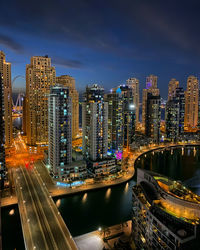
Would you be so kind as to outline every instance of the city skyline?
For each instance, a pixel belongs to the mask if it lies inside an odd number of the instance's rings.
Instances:
[[[141,104],[142,98],[142,92],[146,85],[146,79],[147,75],[151,75],[152,74],[157,76],[158,80],[158,88],[160,89],[161,97],[167,101],[168,96],[167,92],[168,88],[168,84],[171,79],[176,78],[182,88],[187,89],[187,80],[190,75],[193,75],[199,79],[200,79],[200,73],[183,73],[178,79],[177,74],[170,74],[167,77],[152,73],[157,70],[146,71],[149,73],[144,73],[138,74],[133,71],[125,75],[125,73],[123,78],[109,81],[104,81],[102,75],[97,78],[88,79],[91,77],[89,72],[87,80],[81,80],[85,78],[80,78],[78,73],[75,71],[71,71],[70,68],[66,68],[62,71],[61,68],[58,64],[54,63],[54,61],[52,58],[52,66],[56,67],[57,78],[61,75],[68,75],[76,79],[76,88],[79,93],[81,99],[84,92],[86,86],[94,83],[98,83],[104,88],[107,93],[113,88],[120,85],[126,84],[127,80],[131,78],[135,78],[139,80],[140,84],[139,91],[140,95],[139,99]],[[29,63],[31,57],[36,56],[36,57],[41,56],[49,56],[51,59],[51,55],[45,53],[38,55],[30,55],[27,59],[27,63],[23,63],[23,69],[19,73],[15,73],[16,63],[9,60],[12,64],[12,90],[13,94],[21,92],[25,92],[26,86],[26,82],[25,77],[26,67]],[[8,57],[9,53],[7,49],[1,49]],[[74,72],[72,73],[69,72]]]
[[[188,75],[200,76],[198,59],[199,53],[198,42],[200,38],[196,31],[199,21],[198,15],[195,14],[198,9],[199,4],[193,1],[188,8],[186,1],[181,1],[181,5],[172,1],[165,3],[142,1],[128,1],[124,4],[120,2],[114,3],[89,3],[76,0],[70,4],[62,2],[56,3],[48,0],[48,9],[45,3],[40,3],[40,10],[34,11],[37,1],[29,1],[30,8],[25,9],[23,1],[17,4],[11,1],[12,7],[9,12],[9,18],[4,16],[9,3],[3,3],[2,10],[0,32],[0,46],[13,66],[12,73],[13,78],[18,75],[25,75],[25,67],[31,56],[48,55],[52,58],[52,65],[56,67],[58,75],[67,74],[74,76],[77,82],[77,88],[80,92],[87,83],[97,82],[109,89],[116,85],[122,84],[130,77],[138,78],[143,89],[145,82],[145,77],[151,73],[158,76],[158,82],[161,92],[161,96],[166,97],[166,91],[169,79],[174,78],[180,81],[180,85],[185,88]],[[24,86],[25,80],[20,78],[15,81],[15,86]],[[21,20],[15,24],[16,19]]]
[[[200,22],[198,1],[183,1],[115,0],[105,1],[77,0],[71,1],[39,0],[9,0],[1,4],[0,27],[0,249],[31,249],[85,250],[160,249],[177,250],[200,249],[200,77],[199,48],[200,36],[198,30]]]

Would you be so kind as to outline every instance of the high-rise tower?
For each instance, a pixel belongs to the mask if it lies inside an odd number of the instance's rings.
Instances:
[[[145,129],[145,135],[152,138],[155,143],[159,143],[160,137],[160,127],[161,115],[160,104],[161,104],[160,100],[160,96],[155,96],[151,93],[148,93],[147,95],[146,108]]]
[[[168,86],[168,101],[172,100],[175,95],[176,91],[176,90],[179,86],[179,81],[175,80],[177,79],[172,78],[169,83]]]
[[[122,152],[124,147],[129,147],[133,143],[135,136],[136,111],[136,106],[134,100],[135,100],[135,96],[133,92],[131,87],[127,85],[122,85],[117,88],[112,89],[110,93],[105,95],[105,100],[108,104],[108,147],[109,151],[113,153],[119,151],[117,152]]]
[[[185,118],[184,125],[187,131],[188,130],[192,130],[197,128],[198,122],[198,115],[199,97],[199,82],[196,76],[189,76],[187,80],[187,89],[185,92]]]
[[[72,77],[68,75],[61,75],[63,76],[56,77],[56,82],[63,85],[64,86],[69,88],[69,94],[72,100],[72,138],[74,138],[78,135],[79,131],[79,94],[75,87],[75,79]]]
[[[55,85],[56,79],[56,75],[55,68],[51,66],[51,59],[46,56],[32,56],[30,64],[26,66],[26,124],[27,142],[29,145],[44,144],[48,144],[48,96],[50,92],[50,87]]]
[[[5,142],[4,125],[4,104],[3,87],[3,79],[0,73],[0,189],[4,188],[3,187],[5,175],[5,151],[4,146]]]
[[[0,72],[3,78],[4,94],[4,110],[5,114],[4,118],[5,122],[5,145],[6,147],[10,147],[12,144],[13,137],[12,120],[12,95],[11,76],[11,64],[5,61],[5,55],[1,50],[0,52]]]
[[[128,147],[133,143],[135,134],[135,124],[136,116],[135,118],[136,108],[134,102],[134,94],[131,87],[122,85],[120,87],[122,95],[123,105],[123,145],[124,147]]]
[[[185,97],[183,88],[176,88],[175,92],[172,99],[167,101],[166,108],[166,137],[172,140],[177,140],[179,136],[183,134],[184,132],[184,125],[185,105]]]
[[[27,128],[26,121],[27,116],[26,113],[26,96],[24,96],[23,102],[23,106],[22,115],[23,113],[22,120],[22,130],[24,134],[25,136],[26,134],[26,126]]]
[[[118,155],[122,154],[123,150],[123,98],[121,89],[120,88],[112,89],[111,92],[105,95],[105,100],[108,104],[108,151],[112,154],[118,154]]]
[[[82,107],[82,117],[83,139],[83,153],[87,159],[94,161],[103,159],[107,157],[108,141],[108,103],[104,101],[104,89],[95,83],[94,85],[86,87],[86,91],[84,97],[84,101]]]
[[[139,121],[139,80],[135,78],[129,78],[127,81],[127,85],[131,88],[133,93],[132,92],[133,99],[133,103],[135,107],[136,123],[137,125]]]
[[[159,96],[160,92],[158,88],[157,87],[157,76],[151,75],[146,78],[146,89],[143,89],[143,93],[142,108],[142,121],[143,127],[145,127],[146,111],[147,113],[146,109],[147,107],[146,103],[147,101],[147,97],[148,93],[150,93],[154,96]]]
[[[49,149],[48,147],[49,153],[49,164],[54,177],[61,178],[70,177],[70,167],[69,165],[72,161],[72,131],[71,127],[72,117],[72,105],[71,98],[69,93],[69,89],[61,85],[59,86],[55,86],[51,88],[49,98],[49,112],[48,116],[49,122]]]

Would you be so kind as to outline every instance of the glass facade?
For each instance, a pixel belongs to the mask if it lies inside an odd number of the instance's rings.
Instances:
[[[99,160],[103,159],[107,157],[108,141],[108,103],[104,101],[104,89],[96,84],[86,87],[86,91],[84,95],[84,101],[82,105],[82,117],[83,139],[83,153],[86,159],[89,159],[93,161]]]
[[[158,143],[160,140],[160,128],[161,114],[161,110],[160,106],[161,104],[160,100],[160,96],[155,96],[150,93],[147,94],[146,109],[145,128],[145,135],[148,137],[152,138],[154,142]]]
[[[174,96],[167,102],[166,109],[166,134],[167,138],[176,141],[180,135],[181,136],[184,132],[184,125],[185,105],[185,97],[183,88],[177,88],[175,91]]]
[[[56,86],[51,88],[49,98],[49,115],[48,113],[49,119],[49,163],[54,177],[64,178],[69,177],[69,173],[70,173],[68,165],[72,162],[72,130],[71,126],[72,120],[72,104],[71,99],[69,95],[69,88],[60,86]]]

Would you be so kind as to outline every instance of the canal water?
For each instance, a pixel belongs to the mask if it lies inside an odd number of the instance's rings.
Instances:
[[[131,189],[136,183],[136,175],[130,182],[116,186],[74,195],[66,196],[62,198],[56,198],[55,201],[69,229],[73,236],[77,236],[94,230],[123,222],[131,219],[132,195]],[[148,169],[165,175],[177,180],[181,180],[192,188],[196,193],[200,195],[200,147],[186,147],[185,149],[179,148],[147,153],[139,158],[136,164],[136,168],[138,167]],[[15,249],[23,250],[24,246],[19,214],[17,206],[2,209],[2,223],[3,245],[3,249],[9,250],[17,248]],[[15,208],[15,215],[10,216],[9,212],[11,208]]]

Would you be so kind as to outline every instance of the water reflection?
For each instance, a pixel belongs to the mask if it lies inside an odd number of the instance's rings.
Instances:
[[[60,207],[61,203],[61,200],[59,198],[56,202],[56,206],[59,207]]]
[[[87,194],[86,192],[83,196],[82,201],[82,203],[85,203],[87,199]]]
[[[187,147],[175,148],[171,148],[167,150],[162,150],[155,152],[155,156],[151,153],[147,154],[147,157],[142,157],[140,162],[137,161],[137,167],[143,168],[154,171],[172,178],[176,180],[180,180],[186,183],[189,188],[192,188],[192,191],[199,194],[200,180],[200,176],[195,172],[200,169],[199,165],[200,153],[200,147],[196,146],[185,146]]]
[[[194,156],[196,156],[196,148],[194,147],[193,153],[194,151]]]
[[[105,196],[106,200],[107,198],[108,200],[111,194],[111,188],[108,188],[106,192]]]
[[[124,193],[127,193],[129,189],[129,183],[127,181],[124,191]]]
[[[9,215],[14,215],[15,212],[14,209],[12,209],[9,211]]]
[[[90,191],[83,193],[63,197],[59,209],[69,229],[73,236],[84,234],[96,230],[100,226],[106,225],[106,227],[132,219],[132,188],[136,183],[136,174],[133,180],[129,181],[129,183],[118,185],[111,188],[102,189]],[[188,158],[187,148],[173,148],[173,157],[170,153],[171,149],[164,151],[162,156],[161,150],[154,153],[146,153],[146,159],[143,155],[136,163],[136,170],[137,172],[137,167],[144,168],[149,170],[152,166],[152,170],[170,177],[176,180],[184,181],[184,184],[188,184],[187,186],[192,186],[192,190],[200,195],[200,147],[196,146],[196,154],[195,158],[193,152],[194,145],[191,148],[191,154]],[[20,219],[18,209],[16,206],[14,216],[9,216],[10,207],[2,210],[3,213],[2,220],[3,238],[6,239],[4,244],[6,249],[24,249],[19,243],[23,242],[23,235],[20,228],[17,227],[20,225]],[[9,237],[12,233],[14,240],[11,242]],[[185,179],[190,181],[185,183]],[[19,241],[17,246],[16,245],[16,241]],[[8,245],[12,243],[13,246]]]

